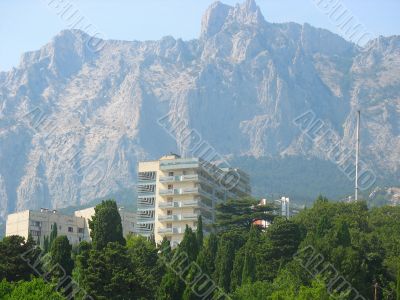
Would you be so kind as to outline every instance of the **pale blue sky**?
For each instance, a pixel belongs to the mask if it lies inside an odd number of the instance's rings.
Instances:
[[[85,17],[85,22],[89,22],[102,33],[104,37],[111,39],[136,40],[152,40],[168,35],[187,40],[199,37],[201,18],[206,8],[215,0],[68,0],[0,0],[0,71],[8,70],[19,63],[20,55],[24,52],[38,49],[45,44],[55,35],[63,29],[68,28],[68,23],[57,15],[57,10],[54,6],[56,2],[72,3],[74,10],[79,9],[79,15]],[[399,34],[400,22],[400,0],[336,0],[341,2],[367,30],[375,35],[390,35]],[[291,21],[301,23],[307,22],[314,26],[326,28],[339,34],[343,34],[316,4],[319,0],[257,0],[267,21],[272,22],[284,22]],[[241,0],[222,0],[221,2],[233,5]],[[321,0],[327,2],[332,0]]]

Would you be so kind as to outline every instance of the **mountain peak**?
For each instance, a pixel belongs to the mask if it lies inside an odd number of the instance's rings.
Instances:
[[[224,4],[218,1],[210,5],[210,6],[205,13],[202,20],[201,37],[208,37],[212,36],[221,30],[221,29],[224,24],[229,12],[232,7]]]
[[[206,38],[210,37],[216,34],[221,31],[225,24],[233,23],[246,24],[246,25],[253,24],[258,24],[263,23],[264,19],[260,10],[255,1],[256,0],[247,0],[241,4],[238,4],[234,7],[224,4],[218,1],[213,3],[207,10],[203,17],[202,22],[201,37]]]
[[[259,8],[258,7],[255,1],[256,0],[245,0],[247,1],[242,4],[242,8],[246,10],[248,12],[253,12],[253,13],[258,11]]]

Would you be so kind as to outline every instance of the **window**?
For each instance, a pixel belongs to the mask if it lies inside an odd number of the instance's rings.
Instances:
[[[167,228],[172,228],[172,223],[167,223],[166,226],[167,224]]]
[[[41,226],[41,222],[39,221],[31,221],[30,224],[31,226],[40,227]]]
[[[78,233],[84,233],[84,228],[78,228]]]
[[[167,202],[171,203],[172,201],[173,203],[173,198],[172,197],[168,197],[167,200]]]
[[[31,236],[36,236],[36,237],[40,236],[40,231],[35,230],[31,230],[30,232]]]
[[[173,185],[172,184],[168,184],[168,188],[169,190],[173,189]]]
[[[82,240],[82,238],[80,237],[78,239],[80,243]]]
[[[173,211],[172,213],[172,210],[167,210],[167,215],[172,215]]]
[[[131,224],[132,228],[136,227],[135,226],[135,223],[133,221]]]
[[[63,227],[59,226],[59,230],[61,230],[61,228]]]
[[[174,176],[174,172],[170,172],[169,171],[168,176]]]
[[[68,227],[68,232],[73,232],[73,227]]]
[[[183,170],[182,173],[184,175],[186,175],[186,170]]]

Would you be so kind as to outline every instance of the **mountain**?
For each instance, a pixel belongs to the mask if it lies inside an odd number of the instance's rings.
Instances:
[[[354,150],[356,110],[362,109],[362,162],[380,179],[398,180],[400,176],[400,36],[380,37],[361,48],[326,30],[293,23],[275,24],[266,22],[254,0],[232,7],[216,1],[204,14],[199,39],[187,41],[166,37],[158,41],[135,41],[97,40],[78,30],[64,30],[40,50],[23,54],[19,67],[0,74],[0,218],[10,212],[26,208],[53,207],[58,208],[77,205],[124,190],[135,189],[137,160],[153,159],[167,152],[178,151],[188,155],[199,155],[199,140],[227,159],[316,159],[329,162],[339,170],[333,157],[344,159]],[[308,115],[332,135],[321,142],[313,137],[313,131],[305,130],[303,117]],[[337,142],[341,145],[333,156],[326,146]],[[266,182],[265,192],[275,189]]]

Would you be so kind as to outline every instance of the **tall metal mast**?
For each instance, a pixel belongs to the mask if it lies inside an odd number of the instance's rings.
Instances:
[[[356,138],[356,156],[355,175],[355,201],[358,201],[358,181],[359,177],[358,173],[359,163],[359,159],[360,141],[360,110],[358,110],[357,113],[357,119]]]

